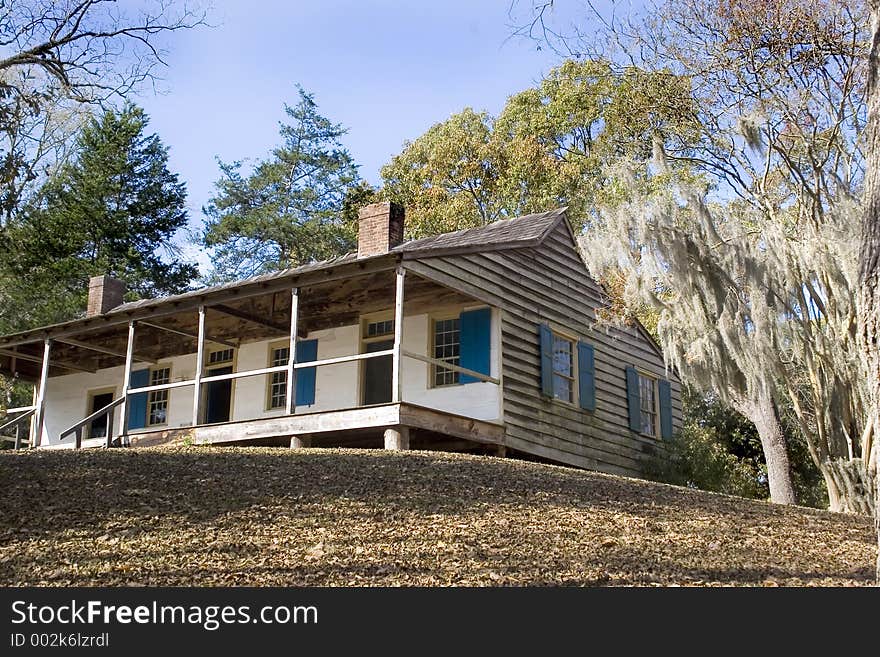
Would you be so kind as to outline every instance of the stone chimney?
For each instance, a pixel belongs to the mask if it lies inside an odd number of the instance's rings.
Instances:
[[[404,215],[404,208],[397,204],[386,202],[379,202],[365,206],[359,210],[358,247],[358,258],[386,253],[403,241]]]
[[[86,313],[86,318],[102,314],[122,304],[126,288],[123,282],[110,276],[104,275],[91,277],[89,281],[88,302]]]

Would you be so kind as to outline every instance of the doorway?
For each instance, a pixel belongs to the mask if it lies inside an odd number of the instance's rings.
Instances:
[[[108,429],[108,414],[105,414],[100,417],[93,420],[90,424],[88,434],[88,438],[106,438]],[[93,394],[89,410],[89,415],[109,405],[114,400],[114,392],[107,392]]]
[[[393,364],[392,355],[365,359],[363,370],[363,405],[391,403],[392,398],[392,376]],[[366,353],[370,353],[392,349],[394,344],[393,340],[372,341],[364,345]]]
[[[205,384],[205,417],[203,421],[207,424],[229,422],[231,415],[232,389],[232,378],[221,381],[215,381]],[[232,365],[206,370],[206,377],[233,373]]]

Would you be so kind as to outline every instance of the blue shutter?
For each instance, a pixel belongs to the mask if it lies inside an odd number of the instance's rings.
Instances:
[[[584,342],[578,342],[578,378],[579,400],[580,407],[588,411],[595,411],[596,406],[595,391],[595,374],[594,349],[592,345]]]
[[[661,437],[667,440],[672,438],[673,432],[671,385],[668,380],[663,379],[658,381],[658,390],[660,419]]]
[[[629,427],[632,431],[641,432],[641,412],[640,403],[639,376],[637,370],[631,366],[626,367],[626,381],[628,405],[629,423]]]
[[[296,406],[309,406],[315,404],[316,367],[310,367],[296,370],[296,381],[295,402]],[[298,341],[296,348],[296,359],[297,363],[309,362],[317,360],[317,339]]]
[[[490,375],[491,323],[491,308],[481,308],[476,310],[461,312],[460,317],[460,366],[486,375]],[[460,383],[464,384],[478,381],[478,379],[462,373],[458,376]]]
[[[544,324],[539,324],[539,338],[540,360],[541,369],[540,373],[541,381],[541,394],[546,397],[553,398],[553,376],[552,353],[552,332],[548,325]]]
[[[128,430],[137,429],[146,427],[148,392],[131,395],[129,398],[128,407]],[[148,386],[150,381],[150,369],[141,369],[143,370],[131,371],[129,383],[131,388],[138,388]]]

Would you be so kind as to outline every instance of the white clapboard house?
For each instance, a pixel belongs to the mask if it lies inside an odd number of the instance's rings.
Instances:
[[[563,209],[500,221],[478,228],[403,243],[403,212],[390,203],[376,203],[360,210],[358,251],[339,258],[170,297],[123,303],[123,284],[105,275],[90,281],[88,312],[80,319],[0,337],[0,371],[35,383],[34,405],[10,411],[3,433],[33,447],[147,445],[186,436],[196,444],[273,444],[463,450],[505,453],[623,474],[638,474],[646,456],[677,429],[681,415],[679,381],[665,370],[660,349],[641,326],[597,326],[597,311],[605,302],[601,289],[587,272]]]

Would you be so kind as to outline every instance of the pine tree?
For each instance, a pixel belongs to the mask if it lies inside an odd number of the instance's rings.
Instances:
[[[216,193],[204,210],[209,219],[202,243],[213,251],[213,280],[230,280],[297,265],[346,253],[354,244],[355,230],[344,214],[346,197],[359,181],[357,167],[339,140],[347,131],[319,114],[314,97],[298,86],[299,102],[293,107],[285,105],[285,111],[291,122],[282,123],[279,130],[284,144],[273,150],[271,156],[256,163],[250,175],[242,172],[242,162],[220,163],[222,177],[216,184]]]
[[[0,270],[0,287],[7,298],[2,322],[8,328],[70,319],[84,308],[89,276],[109,274],[126,282],[131,298],[156,296],[180,292],[188,288],[197,271],[193,265],[179,262],[173,237],[187,222],[185,183],[168,170],[168,150],[157,135],[144,134],[149,121],[142,109],[128,104],[120,112],[110,111],[89,120],[78,136],[75,157],[41,189],[39,201],[22,214],[22,218],[10,224],[7,236],[11,254]],[[39,298],[41,302],[37,307],[27,300]]]

